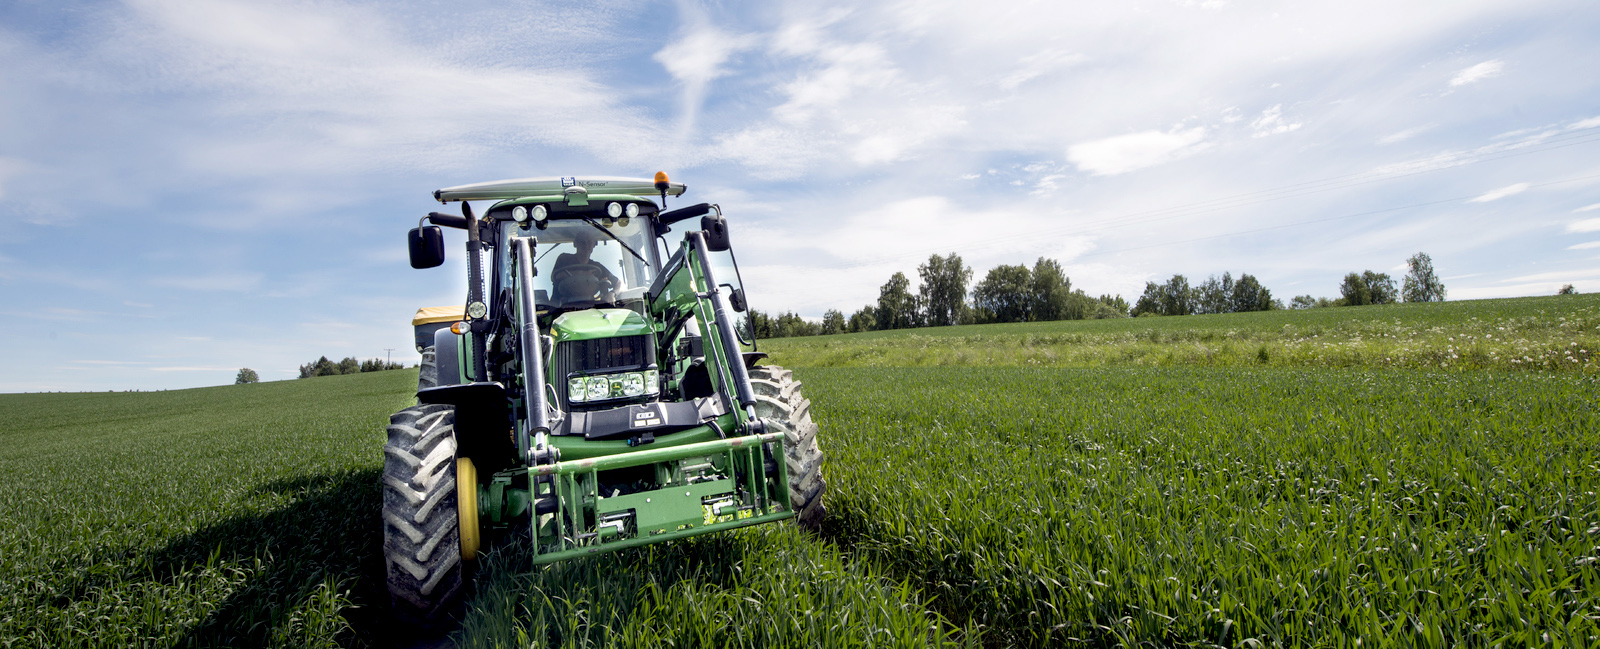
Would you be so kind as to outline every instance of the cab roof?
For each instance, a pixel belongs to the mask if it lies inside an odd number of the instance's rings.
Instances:
[[[547,196],[562,196],[568,187],[582,186],[592,194],[642,196],[659,196],[660,192],[652,179],[596,176],[578,177],[545,177],[502,180],[456,186],[437,190],[432,194],[440,202],[475,200],[492,200]],[[680,196],[687,190],[683,183],[669,183],[666,193],[671,196]]]

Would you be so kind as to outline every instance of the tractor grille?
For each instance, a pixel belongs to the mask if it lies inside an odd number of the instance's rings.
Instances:
[[[556,347],[551,375],[548,380],[558,388],[557,393],[564,409],[569,407],[566,396],[568,375],[575,372],[600,373],[614,368],[621,372],[626,368],[636,368],[654,363],[653,338],[648,335],[640,335],[561,342]]]

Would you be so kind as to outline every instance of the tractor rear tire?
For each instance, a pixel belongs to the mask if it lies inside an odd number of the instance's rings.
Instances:
[[[819,532],[826,514],[822,499],[826,486],[822,473],[823,455],[818,442],[818,428],[810,416],[810,401],[801,394],[802,383],[794,380],[791,371],[778,366],[767,365],[754,368],[749,371],[752,386],[756,392],[756,412],[768,425],[768,432],[783,432],[785,436],[784,453],[789,482],[790,499],[799,526],[811,532]]]
[[[430,346],[423,349],[419,366],[418,391],[437,386],[438,376],[435,347]]]
[[[384,453],[383,496],[384,552],[388,586],[394,611],[400,618],[426,628],[439,628],[447,619],[464,582],[457,509],[454,406],[427,404],[409,407],[391,416]]]

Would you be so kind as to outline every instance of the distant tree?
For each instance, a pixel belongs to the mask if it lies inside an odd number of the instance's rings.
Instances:
[[[920,302],[923,308],[923,323],[927,326],[949,326],[957,324],[961,321],[965,304],[968,283],[971,278],[972,272],[955,252],[945,256],[931,255],[926,263],[917,267],[921,282],[920,291]]]
[[[917,302],[909,290],[909,281],[903,273],[897,272],[881,287],[876,314],[876,320],[878,329],[896,329],[911,328],[917,326]]]
[[[1130,308],[1129,304],[1119,295],[1103,294],[1097,298],[1098,305],[1091,317],[1098,319],[1128,317]]]
[[[329,360],[326,356],[322,356],[317,361],[313,363],[313,371],[312,376],[323,376],[338,375],[341,373],[339,365]]]
[[[847,331],[847,325],[842,313],[835,309],[830,309],[825,312],[821,325],[821,329],[820,333],[823,335],[830,335],[844,333]]]
[[[1163,285],[1147,281],[1145,289],[1132,308],[1130,315],[1136,317],[1150,315],[1163,315],[1161,301],[1163,290]]]
[[[853,333],[860,332],[871,331],[876,329],[876,311],[871,305],[864,306],[849,317],[849,331]]]
[[[1397,289],[1394,279],[1385,273],[1378,273],[1368,270],[1363,272],[1363,279],[1366,283],[1371,297],[1371,304],[1379,305],[1399,302],[1400,293]]]
[[[1273,309],[1274,301],[1269,290],[1262,286],[1254,276],[1247,274],[1242,274],[1237,282],[1232,284],[1227,304],[1229,312],[1265,311]]]
[[[1362,275],[1358,273],[1348,273],[1342,282],[1340,288],[1342,306],[1360,306],[1367,305],[1372,303],[1371,291]]]
[[[1161,304],[1164,315],[1188,315],[1194,312],[1194,296],[1186,278],[1180,274],[1175,274],[1167,283],[1162,286],[1161,297]]]
[[[1101,304],[1097,299],[1086,294],[1080,288],[1069,293],[1063,316],[1064,320],[1076,320],[1092,318]]]
[[[766,314],[757,310],[751,309],[746,312],[746,318],[748,321],[748,326],[756,338],[761,339],[772,338],[777,337],[773,325],[772,318]]]
[[[1425,252],[1420,252],[1407,259],[1408,271],[1403,282],[1403,294],[1406,302],[1425,302],[1444,301],[1446,297],[1446,289],[1434,271],[1431,259]]]
[[[1307,293],[1306,295],[1298,295],[1292,298],[1289,305],[1289,309],[1306,309],[1313,308],[1316,303],[1316,299]]]
[[[974,307],[983,310],[991,322],[1023,322],[1028,320],[1031,305],[1031,273],[1025,265],[1000,265],[989,270],[984,279],[975,286],[973,292]]]
[[[1573,284],[1564,284],[1557,293],[1557,295],[1576,295],[1578,293]]]
[[[1059,262],[1055,260],[1039,257],[1035,264],[1029,278],[1028,311],[1030,319],[1036,321],[1051,321],[1072,319],[1073,304],[1070,278],[1066,276]],[[1083,310],[1080,305],[1077,317],[1081,319]]]
[[[338,365],[340,374],[354,374],[360,372],[360,362],[353,357],[346,357],[340,361]]]
[[[1225,313],[1233,310],[1232,305],[1234,282],[1230,272],[1225,272],[1221,278],[1214,276],[1210,277],[1195,290],[1195,312],[1204,314],[1209,313]]]
[[[241,368],[236,377],[235,384],[249,384],[259,382],[259,377],[256,371],[249,368]]]

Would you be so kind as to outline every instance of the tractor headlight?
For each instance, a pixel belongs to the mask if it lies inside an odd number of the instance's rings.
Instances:
[[[638,396],[644,394],[645,390],[644,376],[639,373],[629,373],[622,376],[621,387],[621,392],[623,396]]]
[[[630,218],[635,218],[638,216],[639,210],[638,204],[634,203],[630,203],[625,206],[625,215]]]
[[[530,211],[531,218],[535,221],[542,223],[548,218],[548,210],[545,205],[539,204],[541,205],[535,205]]]
[[[583,377],[571,377],[568,382],[568,402],[579,403],[660,394],[659,373],[656,369],[642,372],[633,372]]]
[[[514,221],[525,224],[529,217],[527,208],[523,206],[519,205],[513,208],[511,212]]]
[[[621,204],[616,202],[612,202],[607,205],[606,211],[608,216],[615,218],[622,216],[623,212],[623,208]]]
[[[611,378],[604,376],[593,376],[587,378],[587,400],[599,400],[608,398],[611,394]]]

